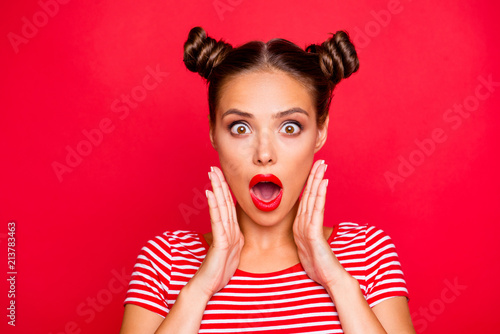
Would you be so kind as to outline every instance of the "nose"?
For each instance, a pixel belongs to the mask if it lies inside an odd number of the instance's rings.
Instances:
[[[271,164],[275,164],[277,160],[276,152],[272,134],[267,131],[264,131],[257,136],[256,137],[256,148],[254,152],[254,155],[253,159],[255,164],[258,165],[265,166]]]

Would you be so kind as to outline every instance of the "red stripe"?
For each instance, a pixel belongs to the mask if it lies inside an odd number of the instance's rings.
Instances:
[[[213,296],[206,308],[200,329],[200,334],[208,330],[218,332],[229,329],[233,332],[243,332],[243,328],[249,328],[247,332],[270,333],[280,333],[341,330],[335,307],[325,289],[309,278],[300,264],[274,273],[262,274],[248,273],[238,270],[226,287]],[[139,257],[144,256],[147,260],[138,258],[126,298],[124,303],[136,304],[164,316],[168,313],[158,308],[130,298],[137,298],[167,308],[171,308],[179,291],[195,273],[208,249],[208,245],[201,234],[195,232],[179,231],[169,231],[151,240],[142,249]],[[395,248],[390,238],[381,229],[349,223],[341,223],[335,227],[328,241],[333,251],[346,270],[358,279],[360,285],[365,287],[364,295],[370,305],[389,297],[408,295]],[[155,247],[153,242],[162,248],[163,252]],[[194,267],[193,269],[180,268],[183,266]],[[147,295],[132,289],[151,294]],[[166,263],[172,265],[170,270]],[[143,282],[137,285],[134,281]],[[172,285],[171,281],[179,282]],[[148,268],[141,268],[139,264]]]

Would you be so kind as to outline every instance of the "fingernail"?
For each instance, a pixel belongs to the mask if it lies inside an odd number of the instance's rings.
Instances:
[[[205,191],[206,195],[206,196],[208,200],[208,190]]]
[[[328,165],[325,164],[325,172],[324,170],[325,174],[328,166]]]
[[[212,172],[214,172],[214,168],[211,166],[210,168]]]
[[[208,176],[211,181],[211,176],[210,172],[208,172]]]
[[[325,187],[329,186],[328,185],[329,179],[326,179],[326,183]]]
[[[324,164],[325,162],[325,160],[321,160],[321,163],[319,164]]]

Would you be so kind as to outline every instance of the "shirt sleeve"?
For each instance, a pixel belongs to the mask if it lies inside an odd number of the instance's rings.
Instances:
[[[384,300],[393,297],[400,296],[404,296],[409,300],[409,295],[401,265],[399,261],[395,246],[389,236],[383,230],[373,227],[368,227],[366,237],[366,263],[367,303],[372,307]]]
[[[156,313],[165,318],[169,311],[167,300],[168,288],[170,280],[171,266],[171,258],[170,246],[165,236],[159,236],[149,241],[141,250],[137,258],[127,292],[124,304],[134,304],[140,306]]]

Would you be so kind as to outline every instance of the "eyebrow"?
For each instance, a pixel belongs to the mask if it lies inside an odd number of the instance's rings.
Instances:
[[[305,114],[306,116],[310,116],[308,112],[299,107],[295,107],[287,110],[276,113],[272,116],[273,119],[277,119],[282,118],[295,113],[298,113]],[[250,113],[239,110],[239,109],[232,108],[223,113],[222,117],[221,115],[221,119],[228,115],[233,114],[252,119],[254,118],[254,115]]]

